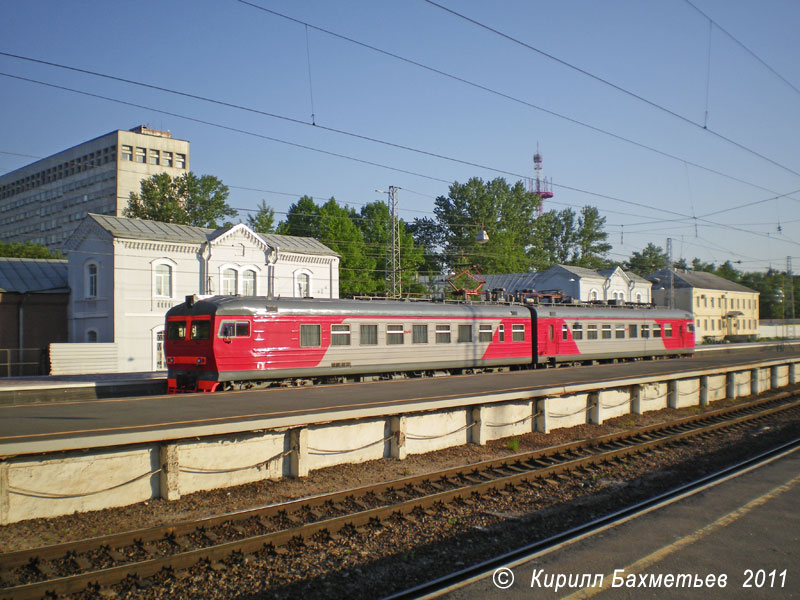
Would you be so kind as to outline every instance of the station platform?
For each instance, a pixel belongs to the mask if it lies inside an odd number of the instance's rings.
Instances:
[[[153,372],[92,374],[52,376],[33,376],[0,378],[0,406],[21,403],[48,403],[66,401],[123,397],[128,396],[156,395],[166,393],[166,372]]]

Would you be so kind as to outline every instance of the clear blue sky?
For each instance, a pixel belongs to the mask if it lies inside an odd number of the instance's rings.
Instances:
[[[251,210],[263,199],[282,216],[302,194],[358,206],[384,197],[373,190],[400,186],[401,215],[407,220],[431,214],[435,197],[447,193],[448,182],[534,175],[532,157],[538,147],[544,158],[544,175],[553,179],[555,196],[544,209],[595,205],[606,218],[613,259],[621,261],[651,240],[661,246],[672,236],[675,257],[741,261],[740,270],[784,269],[788,255],[800,272],[800,191],[800,155],[800,4],[795,0],[720,0],[602,1],[436,1],[480,24],[471,23],[423,0],[388,2],[251,0],[254,4],[295,19],[291,21],[233,0],[110,2],[0,1],[0,51],[111,75],[284,117],[296,122],[0,55],[0,72],[141,105],[134,107],[0,75],[0,173],[41,158],[107,132],[145,124],[191,142],[191,168],[198,174],[215,174],[231,187],[230,205]],[[425,154],[334,132],[330,128],[420,150]]]

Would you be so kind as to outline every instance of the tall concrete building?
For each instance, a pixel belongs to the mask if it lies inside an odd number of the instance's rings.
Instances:
[[[139,192],[141,180],[165,171],[174,177],[189,171],[189,141],[173,139],[170,133],[150,129],[143,125],[127,131],[117,130],[80,144],[4,175],[0,176],[0,242],[33,242],[43,244],[52,249],[61,249],[65,241],[89,213],[122,216],[131,192]]]

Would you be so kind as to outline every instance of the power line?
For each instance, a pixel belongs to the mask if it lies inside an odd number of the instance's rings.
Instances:
[[[648,145],[581,121],[489,87],[391,52],[382,49],[349,37],[258,5],[246,0],[235,0],[243,5],[318,31],[369,50],[430,72],[485,92],[527,107],[568,122],[674,160],[688,164],[705,171],[772,193],[777,193],[776,191],[677,156]]]
[[[347,155],[317,148],[257,133],[250,131],[176,113],[110,97],[71,88],[20,76],[0,72],[0,76],[6,77],[74,93],[141,109],[229,131],[243,134],[283,144],[302,149],[320,153],[368,165],[382,168],[439,182],[449,184],[450,181],[424,174],[354,157]]]
[[[721,140],[762,159],[782,169],[800,177],[800,173],[730,138],[725,136],[657,103],[568,62],[558,58],[533,46],[447,7],[441,5],[431,0],[424,0],[428,4],[490,32],[531,51],[538,54],[622,93],[685,123],[707,132]]]
[[[729,32],[689,0],[684,1],[697,12],[711,23],[754,58],[764,67],[793,90],[796,93],[800,94],[800,90],[792,83],[761,58],[752,50],[731,33]]]

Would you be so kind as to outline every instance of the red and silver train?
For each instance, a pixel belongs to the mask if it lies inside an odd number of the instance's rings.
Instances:
[[[168,368],[169,393],[232,389],[319,378],[346,380],[386,376],[397,373],[431,375],[446,372],[472,372],[510,367],[532,367],[549,364],[688,355],[694,350],[694,326],[689,312],[644,307],[460,303],[266,298],[262,297],[218,296],[197,300],[191,298],[167,311],[165,351]]]

